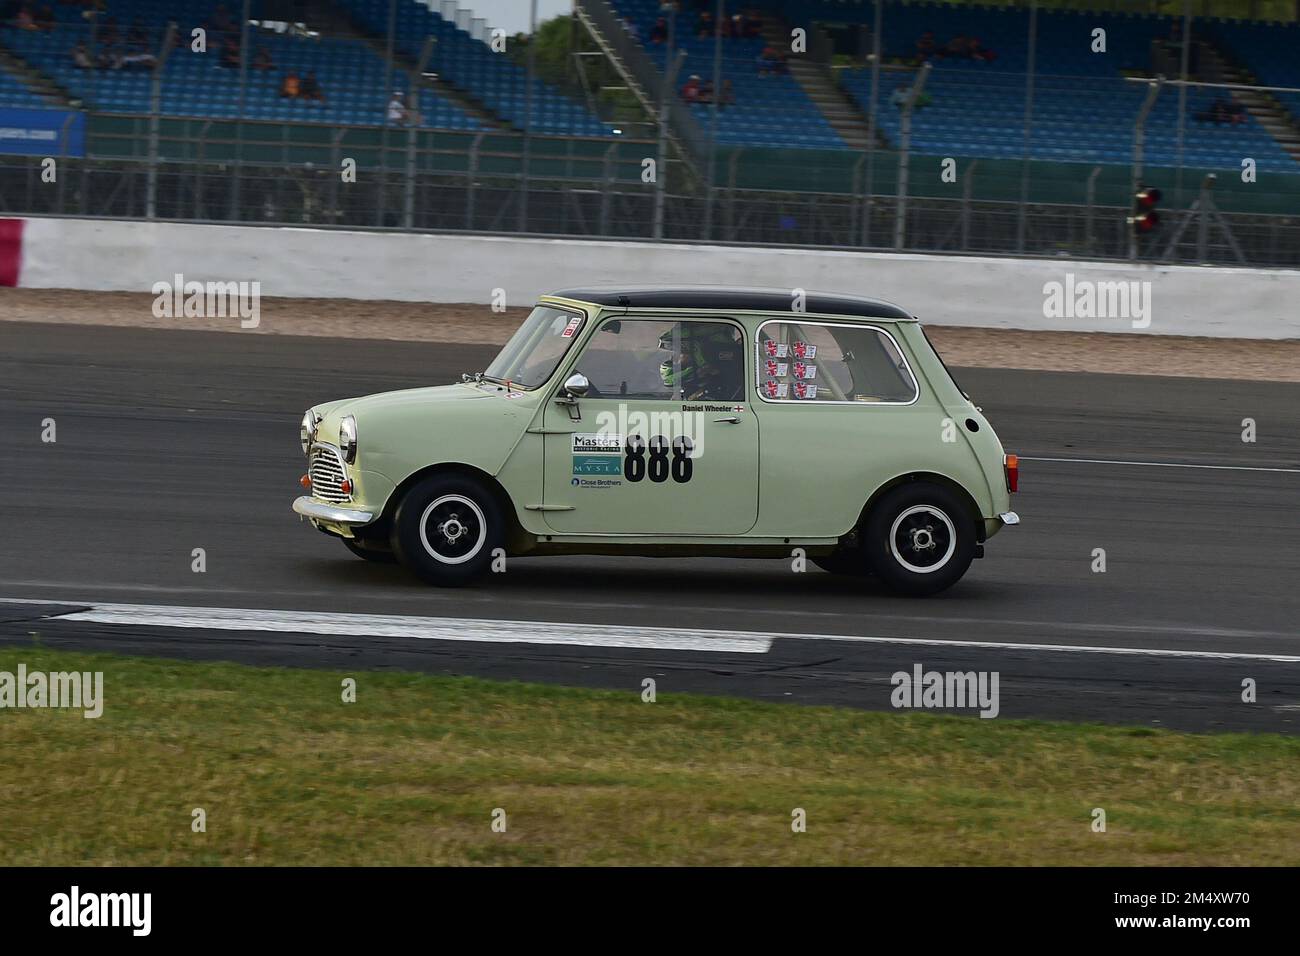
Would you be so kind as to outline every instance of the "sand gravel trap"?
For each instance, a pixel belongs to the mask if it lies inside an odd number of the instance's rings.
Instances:
[[[221,331],[239,334],[301,335],[417,341],[502,344],[529,310],[517,307],[499,315],[486,306],[327,299],[262,298],[259,328],[243,331],[237,319],[159,319],[152,314],[153,295],[140,293],[93,293],[65,290],[0,289],[0,320]],[[1300,382],[1300,341],[1268,341],[1090,333],[1035,332],[926,326],[932,339],[949,365]]]

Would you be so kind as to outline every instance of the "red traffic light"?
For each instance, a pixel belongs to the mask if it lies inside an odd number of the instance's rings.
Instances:
[[[1133,218],[1133,222],[1139,232],[1150,232],[1159,222],[1159,215],[1154,211],[1149,211],[1137,216]]]
[[[1137,203],[1141,208],[1150,209],[1160,202],[1162,195],[1160,190],[1155,188],[1142,188],[1135,196]]]

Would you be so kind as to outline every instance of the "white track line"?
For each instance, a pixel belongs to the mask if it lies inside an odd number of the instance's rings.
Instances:
[[[1019,456],[1019,460],[1036,462],[1077,463],[1194,469],[1300,474],[1300,468],[1290,468],[1184,463],[1155,462],[1120,460],[1039,457]]]
[[[355,637],[368,636],[493,643],[519,643],[732,653],[767,653],[775,640],[795,640],[942,647],[954,650],[978,648],[997,650],[1300,663],[1300,655],[1146,648],[847,635],[633,627],[580,623],[564,623],[273,610],[37,601],[24,602],[19,599],[0,599],[4,603],[61,604],[86,605],[88,610],[56,615],[49,619],[143,626],[315,634]]]
[[[307,633],[321,635],[387,637],[485,643],[518,643],[726,653],[767,653],[772,642],[769,636],[739,632],[538,622],[320,612],[114,604],[92,604],[89,610],[55,616],[60,620],[156,627],[193,628],[263,632]]]

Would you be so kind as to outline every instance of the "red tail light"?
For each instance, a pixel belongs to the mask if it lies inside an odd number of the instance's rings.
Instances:
[[[1018,456],[1012,454],[1008,454],[1004,456],[1006,479],[1008,491],[1014,493],[1018,491],[1019,468],[1018,467]]]

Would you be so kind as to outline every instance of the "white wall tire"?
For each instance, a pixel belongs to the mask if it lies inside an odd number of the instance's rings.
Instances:
[[[394,516],[390,539],[393,551],[401,563],[427,581],[440,586],[459,586],[477,579],[489,570],[495,551],[502,546],[505,535],[504,516],[495,494],[482,482],[469,475],[449,473],[426,478],[408,490],[399,503]]]
[[[884,494],[873,506],[863,529],[863,546],[868,562],[884,583],[900,593],[915,596],[935,594],[955,584],[965,573],[974,557],[976,544],[976,524],[966,501],[954,491],[940,484],[916,481],[901,485]]]
[[[417,521],[421,543],[426,553],[434,560],[442,564],[455,565],[471,561],[480,552],[487,537],[487,520],[478,504],[465,495],[452,493],[440,496],[428,504]]]

